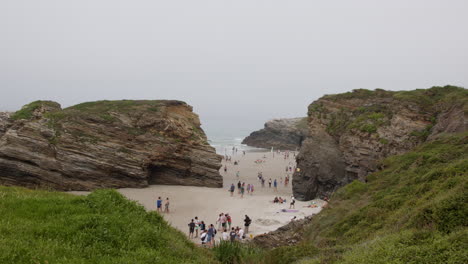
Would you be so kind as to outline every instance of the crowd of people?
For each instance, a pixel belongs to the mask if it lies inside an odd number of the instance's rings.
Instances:
[[[189,231],[188,237],[192,239],[200,237],[201,245],[214,246],[216,242],[216,240],[221,241],[241,241],[246,238],[246,236],[249,232],[249,227],[252,221],[249,216],[245,215],[244,224],[243,228],[238,226],[232,228],[232,220],[231,216],[227,213],[220,213],[215,223],[217,226],[216,228],[214,224],[207,226],[204,221],[200,221],[197,216],[188,223]],[[220,233],[219,238],[217,239],[218,233]]]

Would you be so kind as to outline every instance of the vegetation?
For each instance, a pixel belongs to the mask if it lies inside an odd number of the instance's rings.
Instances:
[[[365,104],[355,109],[351,109],[343,107],[336,111],[332,112],[324,106],[324,100],[335,102],[342,100],[360,100],[384,98],[390,102],[395,99],[401,104],[410,104],[418,107],[419,111],[426,115],[432,124],[422,131],[413,131],[412,136],[424,141],[430,133],[433,125],[435,124],[435,118],[441,111],[445,110],[454,105],[463,104],[465,108],[465,112],[468,113],[468,90],[460,87],[452,86],[446,86],[442,87],[433,87],[429,89],[420,89],[409,91],[400,91],[396,92],[377,89],[373,91],[364,89],[357,89],[347,93],[332,95],[325,95],[322,99],[313,103],[309,106],[309,116],[315,116],[320,119],[327,118],[327,132],[333,135],[339,135],[345,131],[352,130],[369,133],[376,133],[379,127],[388,125],[389,124],[395,110],[385,105],[377,104]]]
[[[21,110],[17,111],[13,114],[12,113],[11,119],[15,120],[26,119],[31,119],[33,116],[34,111],[44,106],[54,108],[60,109],[60,105],[58,103],[51,101],[35,101],[31,103],[24,106],[23,106]]]
[[[296,124],[296,128],[301,130],[309,128],[308,127],[308,119],[309,118],[305,117],[303,118]]]
[[[217,263],[209,251],[197,247],[186,239],[185,235],[169,226],[157,212],[146,212],[144,208],[134,202],[128,200],[114,190],[102,190],[96,191],[85,197],[71,195],[57,192],[37,191],[20,188],[0,187],[0,253],[0,263],[155,263]]]
[[[356,181],[340,189],[333,195],[329,207],[316,216],[305,232],[305,241],[298,246],[281,248],[265,253],[264,263],[280,263],[272,256],[279,256],[291,263],[356,263],[468,263],[468,254],[466,250],[468,243],[468,177],[468,133],[452,136],[447,136],[420,146],[412,152],[403,155],[391,157],[382,162],[383,170],[368,176],[368,184]]]
[[[263,259],[264,255],[264,251],[256,247],[250,245],[237,242],[232,243],[229,241],[222,241],[213,248],[213,253],[217,260],[222,263],[229,264],[234,264],[243,263],[248,264],[261,263]]]

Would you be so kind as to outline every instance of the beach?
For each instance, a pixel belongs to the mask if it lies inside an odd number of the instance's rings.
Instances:
[[[142,189],[132,188],[125,188],[117,190],[128,198],[136,201],[150,211],[156,211],[156,201],[159,196],[164,200],[169,196],[170,202],[170,213],[163,213],[164,217],[171,225],[188,235],[188,223],[196,216],[207,225],[212,224],[216,226],[216,221],[220,213],[229,213],[232,218],[232,227],[243,227],[245,214],[253,220],[249,230],[251,234],[256,235],[275,230],[291,221],[293,217],[300,219],[313,214],[317,214],[321,210],[322,200],[302,202],[296,200],[295,207],[296,212],[283,212],[282,209],[289,209],[292,194],[291,181],[285,187],[284,180],[286,175],[292,176],[292,172],[286,173],[286,167],[295,167],[295,159],[293,153],[290,153],[289,158],[285,159],[283,154],[268,152],[248,152],[244,155],[242,151],[233,154],[231,149],[228,154],[233,157],[231,163],[223,160],[220,172],[224,179],[224,188],[215,188],[184,186],[154,185]],[[237,187],[239,181],[254,185],[254,194],[245,193],[243,198],[238,194]],[[271,177],[272,181],[276,179],[279,185],[276,192],[273,186],[269,188],[268,181]],[[288,201],[282,204],[272,203],[275,196],[284,198]],[[262,189],[258,176],[258,172],[262,172],[266,182]],[[232,198],[228,190],[232,183],[236,185],[236,189]],[[318,204],[317,208],[306,208],[312,203]],[[88,192],[71,192],[77,194],[85,194]],[[234,161],[238,161],[238,165],[234,165]],[[223,172],[226,164],[227,172]],[[236,175],[239,170],[239,179]],[[261,160],[263,162],[255,162]]]

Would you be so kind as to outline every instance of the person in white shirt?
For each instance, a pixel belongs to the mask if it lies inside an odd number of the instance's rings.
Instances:
[[[238,232],[239,240],[242,240],[244,236],[244,231],[241,227]]]
[[[224,230],[221,237],[220,236],[220,240],[228,241],[230,240],[229,235],[229,234],[225,228]]]

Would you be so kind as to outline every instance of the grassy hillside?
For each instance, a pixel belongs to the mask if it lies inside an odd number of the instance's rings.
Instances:
[[[29,190],[21,188],[0,187],[0,263],[29,263],[33,264],[58,263],[175,263],[215,263],[210,252],[199,248],[187,240],[183,234],[168,225],[161,216],[153,212],[147,213],[143,207],[126,199],[116,191],[110,190],[102,190],[96,191],[86,197],[81,197],[55,192]]]
[[[444,137],[436,141],[427,143],[406,154],[389,158],[383,162],[384,170],[370,175],[368,183],[354,182],[342,188],[333,195],[329,208],[325,209],[313,219],[312,223],[305,231],[306,240],[299,246],[279,248],[267,253],[265,259],[267,263],[437,263],[468,263],[468,190],[468,133],[460,135]]]

